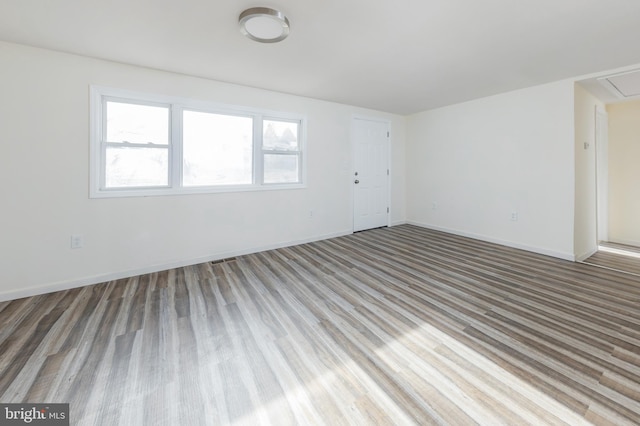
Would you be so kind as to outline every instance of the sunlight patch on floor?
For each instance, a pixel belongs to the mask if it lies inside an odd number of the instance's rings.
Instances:
[[[496,418],[491,406],[487,408],[487,396],[501,403],[509,410],[515,411],[520,418],[531,424],[539,424],[543,422],[555,423],[559,420],[574,425],[586,425],[591,424],[581,416],[556,400],[459,341],[431,325],[423,323],[420,327],[410,331],[394,342],[378,350],[393,350],[392,346],[406,347],[426,339],[433,340],[427,353],[408,360],[415,368],[416,364],[423,364],[417,370],[425,373],[423,378],[437,387],[443,395],[469,414],[480,424],[497,424],[510,423],[508,419]],[[454,381],[449,379],[451,373],[441,374],[440,369],[450,369],[458,373],[459,377]],[[499,378],[492,383],[490,378]],[[554,419],[550,418],[549,413],[553,413]]]
[[[603,246],[599,245],[601,246],[598,246],[598,251],[615,254],[636,258],[640,259],[640,253],[626,250],[609,247]]]
[[[376,349],[370,359],[382,369],[393,375],[397,386],[423,406],[425,418],[437,419],[444,424],[456,424],[461,411],[482,425],[510,424],[523,421],[530,424],[554,424],[591,425],[587,420],[553,398],[437,328],[424,323],[418,327]],[[345,384],[357,382],[368,395],[379,404],[376,408],[395,424],[411,424],[416,423],[371,376],[365,367],[351,360],[344,360],[342,364],[326,371],[318,371],[315,377],[303,386],[295,385],[287,389],[287,383],[282,383],[285,395],[261,405],[245,416],[231,423],[235,425],[256,424],[269,424],[269,419],[277,418],[277,412],[287,406],[291,407],[297,421],[321,424],[329,413],[323,411],[324,405],[320,401],[332,400],[339,412],[333,412],[333,419],[340,418],[347,424],[373,424],[372,420],[358,403]],[[501,418],[499,414],[515,413],[516,418]],[[447,412],[452,403],[459,408],[459,412]],[[503,409],[496,409],[491,402],[503,404]]]

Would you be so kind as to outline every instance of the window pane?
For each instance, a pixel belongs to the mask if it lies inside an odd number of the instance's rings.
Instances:
[[[183,185],[188,186],[252,184],[253,146],[253,118],[188,111],[184,111],[183,118]]]
[[[119,143],[123,142],[148,144],[149,143],[167,145],[169,137],[169,109],[165,107],[161,107],[115,102],[108,101],[106,104],[106,141]]]
[[[264,154],[264,183],[299,183],[299,159],[298,155],[268,154]]]
[[[298,131],[299,123],[295,122],[291,122],[268,120],[263,120],[263,149],[268,150],[290,150],[295,151],[299,149],[298,144]]]
[[[158,148],[116,147],[109,146],[106,150],[106,171],[105,184],[107,188],[128,187],[168,186],[168,149]]]

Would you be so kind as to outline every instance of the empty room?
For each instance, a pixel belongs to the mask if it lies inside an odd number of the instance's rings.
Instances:
[[[0,259],[0,425],[67,425],[640,425],[640,175],[640,3],[631,1],[368,1],[160,1],[3,0],[0,5],[0,177],[2,184]]]

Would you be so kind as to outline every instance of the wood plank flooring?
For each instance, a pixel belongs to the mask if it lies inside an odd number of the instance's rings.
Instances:
[[[568,262],[404,224],[293,247],[244,256],[225,262],[197,265],[56,293],[0,303],[0,402],[70,402],[72,425],[140,425],[295,424],[312,425],[383,424],[640,425],[640,283],[637,277],[579,263]]]
[[[599,251],[584,261],[585,263],[626,272],[640,276],[640,248],[632,246],[606,242],[601,242]]]

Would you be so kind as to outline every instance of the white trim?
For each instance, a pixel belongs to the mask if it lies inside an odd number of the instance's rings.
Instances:
[[[222,193],[243,192],[262,191],[303,189],[307,188],[306,184],[276,184],[254,185],[230,186],[219,186],[211,187],[207,186],[195,187],[183,187],[178,192],[173,188],[164,187],[149,189],[142,188],[128,189],[115,189],[112,194],[109,190],[104,190],[90,198],[97,198],[95,199],[106,198],[146,197],[165,196],[169,195],[176,196],[198,194],[213,194]]]
[[[90,156],[89,175],[89,197],[94,198],[97,194],[97,190],[103,186],[100,176],[104,176],[104,172],[102,171],[101,158],[104,158],[105,152],[99,153],[103,149],[102,144],[95,143],[101,140],[100,130],[104,127],[104,123],[101,123],[102,119],[101,109],[92,107],[102,102],[102,95],[96,86],[90,86],[90,124],[89,147]]]
[[[626,274],[632,275],[640,277],[640,274],[638,274],[631,272],[627,271],[623,271],[620,269],[613,268],[606,266],[593,263],[588,263],[584,261],[579,262],[583,264],[590,267],[604,269],[611,271],[618,272],[618,273],[623,272]]]
[[[478,234],[447,228],[409,220],[407,223],[413,225],[425,228],[448,233],[474,239],[488,242],[523,250],[570,261],[576,261],[576,258],[573,253],[563,252],[537,247],[491,237],[489,236]]]
[[[640,253],[632,248],[629,250],[625,248],[621,248],[611,247],[608,245],[604,246],[600,245],[598,248],[598,251],[629,257],[640,259]]]
[[[621,239],[615,238],[611,238],[608,242],[614,243],[632,246],[636,247],[640,247],[640,241]]]
[[[62,291],[84,286],[98,284],[106,283],[110,281],[132,277],[140,275],[209,262],[271,250],[303,244],[339,237],[352,234],[351,230],[344,231],[312,237],[294,241],[284,242],[240,250],[225,252],[193,258],[177,260],[170,262],[139,268],[104,274],[97,275],[66,281],[62,281],[0,293],[0,302],[50,293],[58,291]]]
[[[391,200],[392,196],[391,192],[392,184],[392,170],[391,166],[392,162],[392,157],[391,159],[392,152],[391,145],[392,147],[391,134],[392,134],[391,127],[391,122],[390,119],[387,123],[387,130],[388,134],[387,141],[387,179],[387,204],[388,208],[387,217],[387,226],[391,226],[391,219],[392,211]]]
[[[263,165],[264,159],[262,147],[263,144],[261,143],[257,150],[254,145],[252,160],[253,161],[252,168],[253,173],[252,180],[252,185],[257,185],[257,182],[262,180],[264,177],[264,169]],[[263,120],[253,120],[253,140],[261,139],[263,134]]]
[[[182,139],[183,129],[183,120],[181,119],[184,109],[184,107],[172,104],[170,108],[170,142],[171,140],[169,155],[169,185],[173,188],[178,187],[182,187],[183,183],[183,143]]]
[[[594,132],[596,168],[596,245],[601,241],[609,241],[609,215],[608,211],[609,205],[609,175],[608,152],[609,143],[608,138],[608,113],[596,105],[594,115]],[[599,137],[602,134],[604,138]]]

